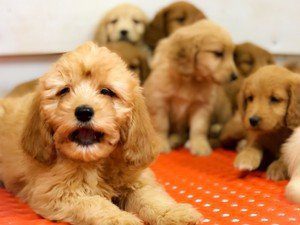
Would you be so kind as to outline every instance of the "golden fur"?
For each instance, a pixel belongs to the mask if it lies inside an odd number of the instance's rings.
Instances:
[[[300,74],[300,63],[299,59],[298,61],[296,60],[292,61],[292,60],[288,62],[284,65],[285,67],[293,72],[298,73]]]
[[[6,97],[19,97],[34,91],[38,83],[38,80],[32,80],[20,84],[16,86],[13,90],[8,93]]]
[[[156,14],[154,18],[149,24],[146,29],[145,36],[145,41],[153,50],[159,42],[159,40],[168,36],[176,30],[181,27],[189,25],[201,19],[205,19],[205,15],[198,9],[193,5],[187,2],[182,1],[178,1],[167,6],[163,8]]]
[[[227,84],[224,87],[226,93],[230,101],[231,106],[234,113],[224,126],[221,133],[220,139],[223,146],[233,148],[235,147],[238,141],[244,139],[246,133],[241,120],[240,115],[237,111],[237,95],[243,82],[243,80],[251,74],[255,72],[260,68],[267,65],[273,64],[274,62],[273,56],[269,52],[257,45],[247,42],[246,43],[240,44],[236,46],[234,54],[234,60],[240,75],[237,80]]]
[[[207,134],[212,110],[216,93],[217,85],[231,80],[232,75],[236,70],[233,59],[233,53],[234,47],[229,33],[219,26],[208,20],[202,20],[191,25],[181,28],[176,31],[169,37],[160,42],[155,52],[152,67],[152,71],[144,86],[144,91],[148,107],[153,120],[154,127],[162,138],[162,152],[166,152],[170,151],[171,147],[184,143],[184,137],[189,127],[190,132],[191,152],[194,154],[205,155],[210,154],[211,148],[207,139]],[[173,133],[177,134],[177,138],[174,138]]]
[[[167,224],[186,225],[197,224],[201,216],[192,206],[175,202],[156,181],[151,171],[147,168],[157,156],[158,142],[155,132],[150,122],[138,80],[133,77],[119,57],[105,48],[98,48],[95,44],[87,43],[74,51],[63,55],[47,74],[42,76],[35,91],[20,98],[8,98],[0,101],[0,116],[1,120],[0,131],[0,177],[7,189],[29,204],[35,212],[50,220],[62,221],[80,225],[142,225],[143,221],[148,224],[159,225]],[[91,107],[95,112],[88,122],[78,119],[77,110],[78,106]]]
[[[105,47],[118,54],[127,65],[128,69],[134,73],[139,78],[141,83],[143,83],[149,75],[150,71],[147,60],[147,56],[144,51],[143,51],[139,48],[127,42],[117,42],[113,43],[108,43]],[[33,91],[36,87],[38,83],[38,80],[33,80],[26,82],[16,86],[6,97],[17,97],[22,96]]]
[[[284,68],[277,66],[265,66],[249,77],[244,81],[239,98],[239,109],[241,113],[243,123],[247,131],[247,144],[238,154],[235,161],[235,167],[241,170],[247,170],[251,171],[256,169],[260,166],[264,152],[272,155],[276,160],[271,163],[267,170],[267,178],[274,180],[286,179],[287,175],[286,166],[283,164],[280,152],[280,147],[289,136],[294,128],[300,124],[300,108],[299,91],[300,79],[299,75],[291,72]]]
[[[127,42],[116,42],[114,43],[109,43],[105,46],[108,48],[112,51],[118,54],[127,65],[129,70],[130,70],[136,74],[137,74],[142,84],[146,80],[150,72],[150,71],[147,60],[147,54],[138,47]]]
[[[108,11],[105,16],[101,20],[96,32],[95,37],[95,41],[98,45],[102,46],[110,42],[127,41],[131,43],[137,44],[142,43],[143,38],[147,23],[148,23],[148,19],[144,12],[138,7],[134,5],[125,3],[127,4],[121,4]],[[122,35],[122,32],[126,32],[127,33]]]

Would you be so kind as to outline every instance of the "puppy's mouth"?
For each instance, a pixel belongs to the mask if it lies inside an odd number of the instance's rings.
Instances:
[[[79,128],[71,133],[69,137],[69,138],[71,141],[76,143],[81,146],[89,146],[98,143],[100,143],[104,136],[104,133],[95,131],[95,130],[88,128]]]

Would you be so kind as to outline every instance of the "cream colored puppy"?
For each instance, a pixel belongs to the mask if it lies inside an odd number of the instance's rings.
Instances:
[[[298,203],[300,203],[300,128],[298,127],[294,132],[292,135],[283,146],[282,150],[283,156],[284,161],[288,168],[288,172],[291,179],[286,188],[286,197],[291,201]]]
[[[134,5],[130,4],[120,4],[106,13],[106,14],[101,21],[96,33],[95,37],[95,41],[101,46],[106,44],[110,42],[127,41],[134,44],[142,43],[143,36],[148,22],[148,19],[144,12],[138,7]]]
[[[210,118],[216,97],[217,84],[224,83],[236,78],[236,70],[233,58],[234,45],[228,32],[221,27],[210,21],[206,20],[202,20],[191,25],[178,29],[169,37],[160,42],[156,50],[152,66],[152,71],[145,83],[144,88],[144,93],[146,97],[146,101],[156,130],[162,138],[162,152],[168,152],[175,145],[183,144],[186,140],[185,135],[189,129],[189,134],[191,150],[192,154],[207,155],[211,153],[211,147],[208,142],[207,135],[210,122]]]
[[[126,67],[125,63],[115,54],[104,48],[98,48],[95,44],[89,43],[80,47],[73,52],[63,55],[47,74],[41,77],[37,87],[33,92],[19,98],[8,98],[0,101],[1,117],[0,132],[0,178],[4,183],[6,188],[31,206],[35,212],[50,220],[67,222],[77,225],[140,225],[144,224],[159,225],[171,224],[178,225],[196,225],[202,217],[191,205],[176,203],[156,181],[152,172],[147,168],[153,161],[157,154],[157,139],[149,117],[138,80]]]

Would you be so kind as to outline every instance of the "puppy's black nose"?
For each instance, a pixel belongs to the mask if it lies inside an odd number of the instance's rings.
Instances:
[[[87,105],[80,105],[82,106],[78,106],[75,110],[75,115],[78,120],[78,121],[83,122],[87,122],[91,120],[94,114],[94,109]]]
[[[261,118],[257,116],[253,116],[249,118],[249,121],[252,127],[256,127],[259,123],[261,120]]]
[[[128,30],[121,30],[120,32],[121,36],[126,37],[128,33]]]
[[[230,78],[231,80],[232,81],[236,80],[238,77],[236,73],[232,73]]]

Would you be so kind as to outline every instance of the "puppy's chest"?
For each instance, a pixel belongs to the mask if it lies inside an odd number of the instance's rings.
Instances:
[[[265,150],[269,151],[272,154],[277,157],[279,157],[280,153],[280,150],[281,146],[292,133],[292,130],[291,130],[287,128],[282,128],[280,130],[263,135],[259,138],[259,142],[264,149]]]
[[[189,118],[190,114],[193,110],[195,108],[201,107],[206,104],[210,103],[209,95],[205,95],[208,93],[203,93],[199,90],[200,91],[196,91],[193,89],[181,88],[183,89],[178,89],[178,91],[174,93],[172,97],[170,99],[170,114],[171,122],[176,124],[181,123],[186,123]]]

